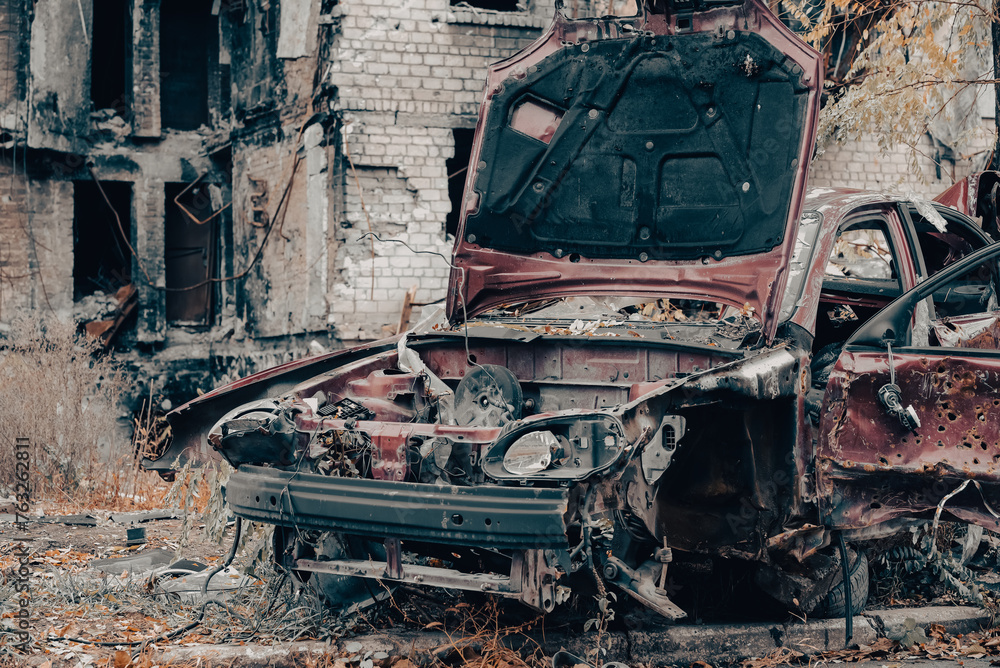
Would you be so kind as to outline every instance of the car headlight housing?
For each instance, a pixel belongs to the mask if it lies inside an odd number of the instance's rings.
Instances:
[[[494,480],[578,480],[608,468],[618,460],[625,448],[622,426],[616,418],[606,414],[576,414],[538,420],[525,424],[503,436],[487,451],[482,464],[484,472]]]
[[[504,470],[515,475],[529,475],[542,472],[552,464],[553,456],[560,448],[559,440],[551,431],[531,431],[519,438],[511,445],[504,455],[502,462]]]

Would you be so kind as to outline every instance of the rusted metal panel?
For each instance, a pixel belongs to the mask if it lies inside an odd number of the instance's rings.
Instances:
[[[986,171],[972,174],[958,182],[934,198],[935,201],[950,207],[970,217],[983,217],[982,223],[985,230],[992,234],[996,232],[998,223],[997,214],[997,205],[995,192],[1000,181],[1000,172],[992,171]]]
[[[960,481],[969,478],[984,482],[1000,482],[1000,423],[987,417],[1000,408],[1000,358],[994,354],[959,356],[928,350],[894,351],[895,377],[905,405],[913,405],[922,425],[911,432],[885,410],[877,395],[879,388],[890,382],[888,356],[885,351],[845,352],[831,377],[817,452],[817,468],[823,512],[850,526],[864,526],[933,507],[943,494],[932,502],[920,500],[937,481]]]

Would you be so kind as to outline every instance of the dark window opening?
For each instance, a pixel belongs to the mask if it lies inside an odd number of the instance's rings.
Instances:
[[[455,150],[454,156],[446,161],[446,166],[448,177],[449,198],[451,202],[451,210],[446,219],[446,232],[452,236],[456,235],[461,216],[461,209],[468,168],[471,155],[474,133],[473,129],[457,128],[452,130]]]
[[[161,3],[160,69],[161,73],[161,122],[164,127],[179,130],[194,130],[209,123],[209,80],[213,57],[217,59],[218,43],[217,18],[211,14],[211,3],[204,0],[172,0]]]
[[[220,9],[229,17],[231,21],[242,23],[247,9],[247,0],[221,0]]]
[[[219,72],[220,87],[219,91],[220,95],[220,109],[224,110],[224,115],[228,115],[228,110],[230,110],[232,105],[231,92],[231,65],[220,65]]]
[[[92,181],[76,181],[74,185],[74,216],[73,223],[74,257],[73,273],[75,302],[99,292],[113,295],[122,287],[131,283],[131,255],[127,241],[131,234],[131,210],[132,188],[130,183],[102,181],[101,185],[111,205],[103,197],[97,184]]]
[[[917,237],[927,276],[932,275],[988,244],[989,240],[985,238],[976,223],[957,213],[939,212],[947,223],[944,232],[917,211],[915,207],[910,207],[909,212]]]
[[[468,0],[468,4],[476,8],[497,11],[503,11],[508,12],[521,11],[524,9],[518,6],[519,0]],[[451,0],[451,6],[465,5],[467,0]]]
[[[219,216],[213,216],[221,204],[217,201],[213,202],[213,187],[216,193],[214,200],[220,199],[218,187],[200,183],[185,192],[186,184],[166,184],[165,249],[166,316],[169,322],[176,324],[207,326],[212,324],[214,287],[210,279],[216,276]]]
[[[126,119],[129,107],[127,94],[130,90],[132,53],[132,28],[128,4],[122,0],[95,0],[93,6],[93,30],[91,58],[91,100],[96,110],[112,109],[118,115]]]

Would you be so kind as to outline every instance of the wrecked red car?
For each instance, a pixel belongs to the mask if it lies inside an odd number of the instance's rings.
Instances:
[[[453,261],[445,318],[389,340],[287,364],[217,389],[171,412],[174,443],[150,468],[169,468],[178,460],[221,455],[238,469],[227,482],[227,501],[239,517],[275,525],[275,559],[336,603],[346,603],[359,577],[493,593],[547,612],[588,587],[614,586],[670,620],[687,614],[672,598],[673,578],[733,561],[749,566],[757,584],[789,610],[833,615],[862,608],[867,590],[863,551],[843,547],[891,533],[940,509],[951,518],[997,527],[1000,426],[986,417],[1000,405],[996,284],[999,249],[976,221],[944,205],[849,191],[805,191],[822,79],[820,59],[757,0],[692,3],[651,1],[636,16],[576,20],[558,12],[551,28],[527,50],[489,69]]]

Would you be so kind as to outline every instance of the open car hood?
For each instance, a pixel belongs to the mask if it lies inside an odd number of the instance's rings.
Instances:
[[[466,184],[448,300],[448,316],[453,322],[502,304],[570,295],[629,295],[712,300],[752,309],[772,337],[794,242],[817,119],[822,75],[820,57],[756,0],[734,3],[706,0],[702,9],[678,2],[668,8],[653,0],[644,13],[632,18],[568,19],[560,9],[548,31],[529,48],[489,68]]]

